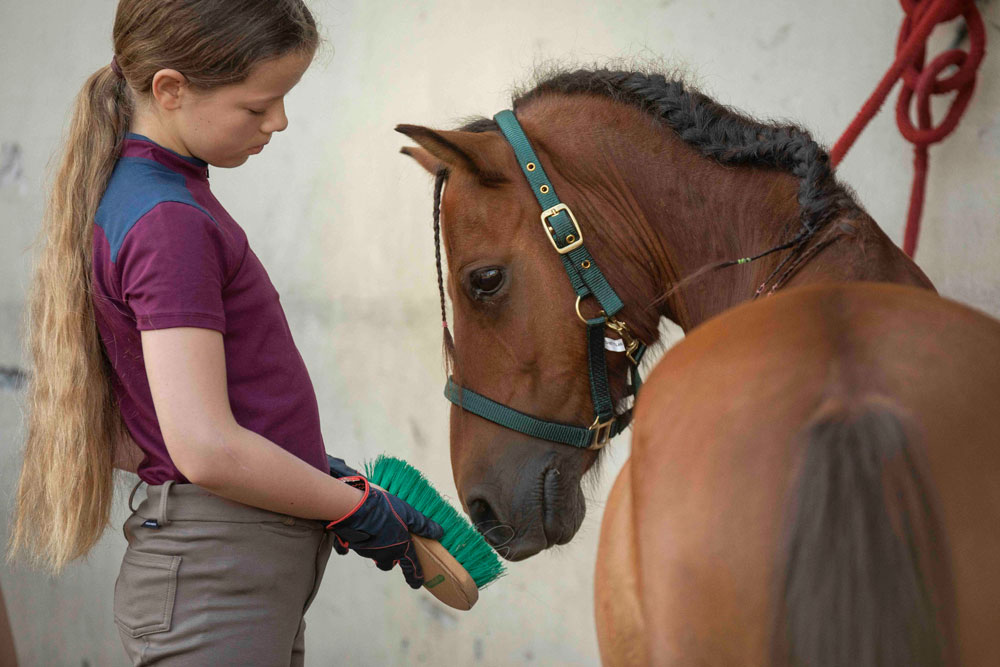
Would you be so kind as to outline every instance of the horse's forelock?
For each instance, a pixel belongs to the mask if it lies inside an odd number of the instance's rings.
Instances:
[[[463,131],[479,133],[491,131],[500,132],[499,126],[493,119],[482,117],[475,117],[467,119],[459,129]]]

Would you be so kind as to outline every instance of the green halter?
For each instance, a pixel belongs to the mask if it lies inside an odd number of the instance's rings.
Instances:
[[[641,381],[637,367],[647,347],[632,336],[626,324],[614,317],[623,307],[623,303],[608,283],[585,246],[581,228],[569,207],[560,201],[513,112],[505,109],[495,115],[494,119],[510,144],[542,210],[540,218],[545,233],[562,260],[577,297],[576,312],[587,328],[590,387],[596,415],[591,427],[573,426],[529,416],[460,386],[450,377],[445,389],[445,396],[456,405],[492,422],[533,437],[583,448],[599,449],[628,426],[631,419],[631,409],[620,415],[615,414],[608,381],[604,328],[610,328],[621,336],[625,354],[630,361],[631,394],[637,394]],[[598,317],[586,320],[580,312],[580,300],[592,295],[603,309]]]

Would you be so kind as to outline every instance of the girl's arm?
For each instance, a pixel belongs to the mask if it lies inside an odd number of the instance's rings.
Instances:
[[[277,512],[310,519],[335,520],[349,513],[361,501],[362,493],[317,469],[263,437],[238,425],[230,409],[222,334],[215,330],[195,328],[172,328],[140,332],[144,361],[156,414],[169,455],[180,472],[190,481],[218,495],[249,505]]]

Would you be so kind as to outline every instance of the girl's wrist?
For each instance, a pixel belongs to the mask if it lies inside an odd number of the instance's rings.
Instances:
[[[367,491],[363,491],[339,479],[332,478],[330,478],[336,485],[334,495],[334,502],[333,511],[330,516],[331,523],[338,522],[349,516],[357,510],[367,497]]]

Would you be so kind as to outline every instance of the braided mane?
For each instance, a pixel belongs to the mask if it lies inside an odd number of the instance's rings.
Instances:
[[[546,77],[513,100],[514,110],[548,94],[577,95],[583,94],[598,95],[641,110],[670,130],[705,157],[726,165],[756,166],[783,170],[798,177],[801,230],[793,239],[753,256],[720,263],[711,269],[751,261],[780,250],[795,247],[769,278],[767,283],[791,260],[804,251],[809,240],[837,214],[858,209],[856,202],[835,179],[827,152],[819,146],[807,131],[795,125],[760,122],[717,103],[705,95],[661,74],[605,69],[561,71]],[[498,131],[496,124],[490,119],[477,119],[466,124],[462,129],[475,132]]]
[[[547,78],[513,100],[515,109],[549,93],[572,94],[596,94],[637,108],[671,129],[683,140],[702,154],[723,164],[771,167],[788,171],[800,179],[799,199],[804,229],[815,231],[837,211],[857,206],[834,179],[828,155],[805,130],[796,126],[759,122],[723,106],[701,93],[687,88],[681,81],[667,79],[664,75],[600,69],[561,72]]]

